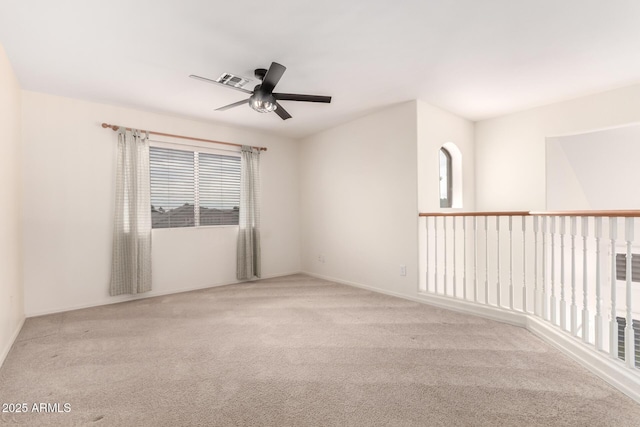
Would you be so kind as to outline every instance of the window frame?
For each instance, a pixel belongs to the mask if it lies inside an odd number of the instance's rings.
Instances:
[[[149,140],[149,144],[150,148],[155,147],[160,148],[193,152],[198,154],[194,155],[194,220],[198,225],[183,227],[166,227],[154,228],[152,222],[152,231],[159,230],[192,230],[214,228],[239,227],[239,224],[223,224],[201,225],[199,219],[200,215],[199,208],[199,174],[195,173],[198,167],[195,163],[199,158],[199,153],[206,153],[216,155],[236,157],[241,160],[241,152],[232,150],[218,149],[208,146],[193,144],[174,143],[163,141]],[[241,187],[240,181],[238,186]]]

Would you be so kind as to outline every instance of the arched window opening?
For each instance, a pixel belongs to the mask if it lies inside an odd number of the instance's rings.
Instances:
[[[446,142],[441,147],[439,151],[439,197],[440,201],[439,206],[442,208],[452,208],[459,209],[463,207],[463,193],[462,153],[459,148],[452,142]]]
[[[440,206],[442,208],[451,208],[453,205],[452,182],[452,158],[450,153],[446,148],[442,147],[439,153],[439,161],[440,165],[439,170]]]

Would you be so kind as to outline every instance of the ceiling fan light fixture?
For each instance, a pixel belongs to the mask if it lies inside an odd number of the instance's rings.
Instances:
[[[275,99],[271,96],[266,98],[258,97],[255,94],[250,97],[249,102],[249,106],[254,110],[261,113],[267,113],[275,111],[277,107]]]

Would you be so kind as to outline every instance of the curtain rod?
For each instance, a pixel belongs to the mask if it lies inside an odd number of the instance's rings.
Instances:
[[[142,132],[147,132],[154,135],[170,137],[191,140],[203,142],[213,143],[233,146],[242,147],[242,144],[224,142],[206,139],[192,137],[152,131],[140,130]],[[102,123],[102,128],[109,128],[115,131],[120,130],[121,126]],[[255,146],[255,148],[261,151],[265,151],[268,149],[265,147],[261,147]],[[127,130],[133,130],[130,128],[124,128]]]

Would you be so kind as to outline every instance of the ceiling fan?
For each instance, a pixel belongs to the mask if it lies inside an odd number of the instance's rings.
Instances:
[[[331,103],[331,96],[325,96],[279,93],[272,92],[287,68],[273,61],[271,65],[268,69],[255,69],[255,77],[261,80],[261,84],[256,85],[253,91],[195,75],[190,75],[189,77],[240,91],[252,95],[247,99],[236,102],[216,109],[216,111],[224,111],[247,103],[254,110],[262,113],[275,112],[283,121],[292,117],[280,104],[278,101],[297,101],[327,103]]]

